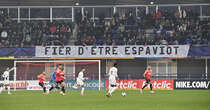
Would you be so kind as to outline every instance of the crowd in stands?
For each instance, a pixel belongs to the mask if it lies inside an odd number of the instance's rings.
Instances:
[[[198,14],[194,13],[190,10],[182,10],[180,11],[170,12],[170,13],[166,11],[162,12],[160,11],[146,14],[144,11],[140,13],[138,17],[132,12],[124,13],[118,14],[120,13],[115,14],[110,21],[106,21],[103,19],[99,19],[99,25],[95,25],[94,23],[91,23],[87,16],[83,16],[83,20],[81,14],[79,14],[80,18],[77,22],[79,26],[79,30],[78,39],[75,45],[182,45],[186,44],[193,45],[208,45],[210,42],[210,24],[204,23],[200,21]]]
[[[52,23],[48,21],[28,21],[24,22],[22,21],[19,23],[11,18],[5,13],[1,12],[0,15],[0,30],[1,34],[0,41],[0,48],[7,47],[33,47],[39,45],[44,45],[42,46],[51,45],[67,45],[69,39],[71,35],[72,29],[72,23],[60,22],[52,22]]]
[[[87,10],[83,14],[79,10],[75,15],[75,22],[55,21],[52,22],[48,21],[22,21],[18,24],[17,20],[13,20],[3,10],[0,14],[0,30],[1,34],[0,41],[0,48],[5,47],[33,47],[37,45],[43,45],[41,46],[52,45],[68,45],[71,39],[76,38],[74,44],[77,45],[182,45],[186,44],[193,45],[210,45],[210,24],[207,22],[202,22],[199,17],[199,14],[187,9],[184,9],[180,11],[169,12],[165,10],[154,11],[147,14],[144,10],[139,12],[137,17],[134,12],[131,11],[122,13],[115,13],[112,17],[112,19],[103,19],[105,18],[102,14],[94,23],[92,20]]]

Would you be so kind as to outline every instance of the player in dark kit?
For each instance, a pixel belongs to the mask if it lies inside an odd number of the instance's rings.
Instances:
[[[47,94],[46,90],[46,86],[44,85],[45,77],[46,76],[45,72],[42,72],[41,74],[36,77],[39,79],[39,84],[43,89],[43,94]]]
[[[143,89],[149,85],[150,85],[150,93],[154,93],[153,89],[152,91],[152,85],[151,80],[152,72],[150,64],[148,67],[147,65],[147,69],[144,74],[144,75],[146,82],[146,83],[142,88],[141,90],[140,88],[140,93],[142,94],[143,93]]]
[[[64,72],[63,65],[60,64],[56,70],[56,82],[58,86],[59,84],[61,88],[61,92],[59,92],[63,95],[67,95],[65,93],[65,84],[64,79],[65,81]]]
[[[50,91],[54,89],[55,91],[57,87],[57,89],[59,89],[57,84],[56,83],[56,72],[53,72],[51,76],[51,82],[52,84],[50,89],[48,90]]]

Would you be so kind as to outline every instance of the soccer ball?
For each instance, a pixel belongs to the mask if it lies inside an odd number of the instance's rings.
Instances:
[[[123,91],[121,95],[124,97],[126,96],[126,93],[124,92]]]

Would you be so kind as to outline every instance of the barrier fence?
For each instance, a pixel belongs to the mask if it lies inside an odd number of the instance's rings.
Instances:
[[[128,12],[132,12],[136,17],[136,18],[140,19],[143,15],[155,12],[168,10],[167,11],[167,12],[172,13],[177,10],[180,11],[184,9],[192,10],[194,13],[202,19],[209,19],[210,14],[209,13],[210,8],[210,4],[207,3],[203,4],[166,4],[146,5],[115,5],[95,6],[1,6],[0,9],[5,13],[10,16],[13,20],[17,20],[18,22],[23,21],[45,20],[53,21],[58,20],[63,20],[74,21],[77,19],[78,11],[80,11],[82,15],[87,15],[87,13],[89,17],[93,22],[99,19],[102,15],[107,19],[112,19],[112,17],[115,13],[119,13],[121,15]]]
[[[206,90],[210,89],[210,80],[181,80],[163,79],[152,79],[151,81],[153,85],[153,89],[156,90],[166,90],[183,89],[206,89]],[[147,82],[143,79],[138,79],[134,80],[117,80],[117,85],[118,89],[129,90],[138,90],[143,87],[143,85]],[[16,86],[17,89],[38,90],[42,90],[42,89],[38,84],[39,81],[37,80],[25,80],[27,81],[22,80],[14,82],[15,81],[11,81],[10,83],[12,89],[13,88]],[[88,80],[86,81],[85,82],[87,91],[88,90],[98,90],[98,88],[101,87],[101,90],[105,90],[109,88],[109,81],[107,80],[102,80],[100,84],[102,85],[100,86],[99,85],[99,81],[97,80]],[[71,87],[74,86],[75,86],[76,82],[75,80],[67,80],[66,83],[66,88],[69,90],[76,90]],[[48,89],[51,87],[51,83],[49,82],[45,82]],[[144,88],[148,90],[150,88],[148,87]],[[1,84],[3,82],[1,81],[0,81]]]

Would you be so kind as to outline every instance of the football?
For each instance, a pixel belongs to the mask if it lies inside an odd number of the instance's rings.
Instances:
[[[126,93],[124,92],[123,91],[121,95],[124,97],[126,96]]]

